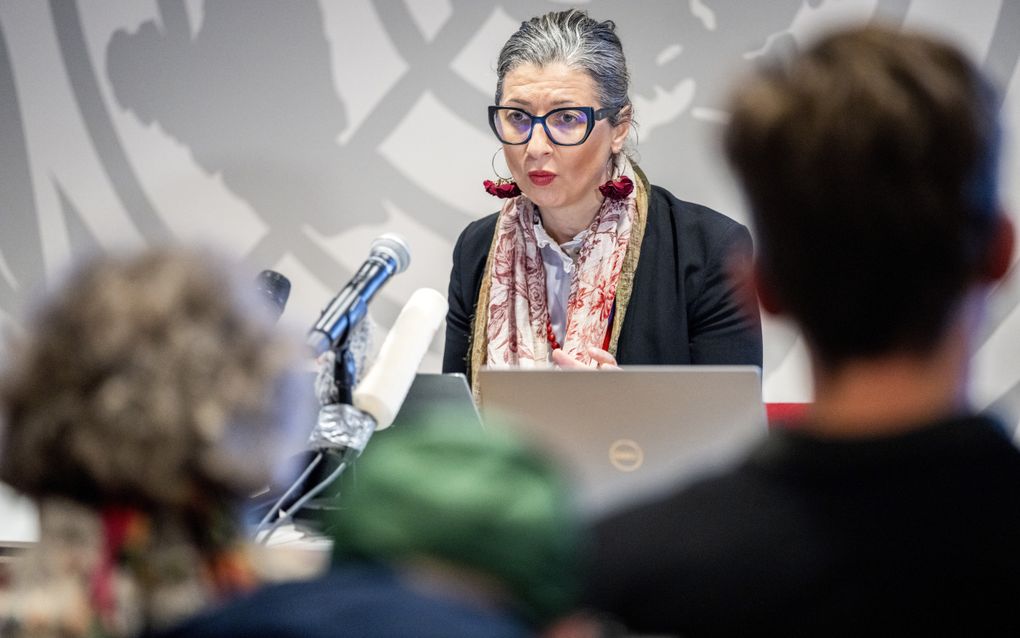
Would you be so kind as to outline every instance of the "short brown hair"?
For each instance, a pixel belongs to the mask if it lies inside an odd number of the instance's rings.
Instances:
[[[736,92],[725,142],[727,155],[747,195],[757,232],[760,270],[781,305],[798,322],[816,355],[827,364],[899,351],[926,353],[944,333],[947,319],[962,292],[979,271],[993,235],[998,206],[996,180],[999,136],[996,93],[978,70],[956,47],[928,36],[871,26],[830,34],[786,64],[772,63]]]
[[[34,497],[63,496],[91,505],[114,503],[146,507],[184,504],[196,494],[234,494],[266,484],[269,470],[255,458],[243,466],[224,457],[228,438],[241,437],[253,448],[275,430],[275,389],[288,366],[290,347],[275,333],[268,315],[242,285],[236,284],[229,270],[208,255],[183,250],[165,249],[130,257],[102,257],[82,268],[39,312],[0,382],[0,419],[4,425],[0,455],[0,479]]]

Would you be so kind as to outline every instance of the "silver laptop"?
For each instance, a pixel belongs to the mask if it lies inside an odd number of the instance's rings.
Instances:
[[[582,512],[591,517],[657,496],[708,472],[724,468],[741,457],[767,430],[762,400],[760,370],[754,366],[627,367],[619,371],[484,369],[479,373],[482,418],[487,422],[502,421],[526,440],[560,462],[575,481]]]

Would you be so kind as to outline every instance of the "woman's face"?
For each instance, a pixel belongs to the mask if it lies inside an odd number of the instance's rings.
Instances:
[[[535,126],[527,144],[503,146],[505,158],[513,177],[523,192],[546,214],[556,214],[558,210],[583,210],[590,207],[593,215],[604,199],[597,188],[609,178],[609,157],[622,149],[629,127],[626,119],[614,127],[606,119],[596,121],[588,140],[577,146],[561,146],[552,144],[541,125]],[[523,64],[505,75],[501,106],[519,108],[540,117],[555,108],[571,106],[589,106],[598,109],[604,107],[596,101],[596,85],[587,72],[558,62],[542,66]]]

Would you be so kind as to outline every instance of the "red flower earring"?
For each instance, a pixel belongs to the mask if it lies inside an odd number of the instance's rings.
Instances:
[[[605,197],[614,200],[622,200],[628,197],[633,190],[634,185],[631,179],[625,175],[613,180],[610,180],[599,186],[599,191]]]
[[[497,181],[487,180],[483,181],[483,185],[486,192],[498,198],[503,199],[512,198],[520,195],[521,191],[516,182],[508,178],[499,177],[494,165],[495,156],[503,149],[501,148],[494,153],[491,163],[493,173],[497,175]]]
[[[633,190],[634,185],[631,179],[624,175],[615,179],[611,179],[598,187],[601,194],[605,197],[612,200],[622,200],[628,197]],[[619,153],[614,153],[610,158],[610,176],[618,167]]]
[[[483,183],[486,192],[500,199],[511,198],[515,197],[521,194],[520,189],[516,182],[505,178],[500,178],[495,182],[486,179]]]

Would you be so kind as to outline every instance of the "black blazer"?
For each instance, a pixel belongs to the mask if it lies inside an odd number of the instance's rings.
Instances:
[[[762,336],[757,306],[749,313],[736,298],[735,288],[726,275],[730,258],[752,259],[752,241],[747,228],[710,208],[678,199],[661,187],[651,187],[648,216],[631,295],[619,336],[616,358],[621,365],[762,364]],[[474,221],[462,232],[455,246],[448,296],[449,303],[443,371],[470,373],[468,360],[475,307],[499,213]]]

